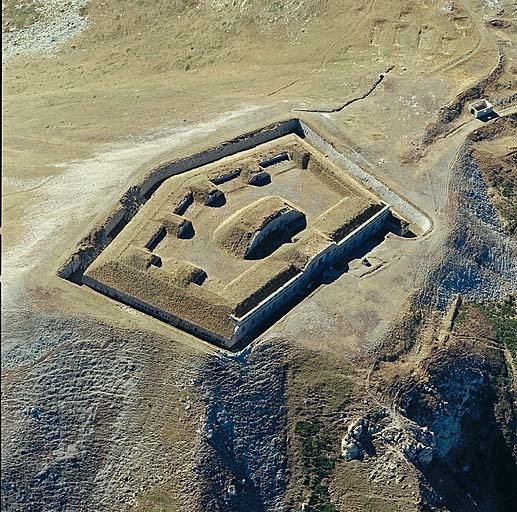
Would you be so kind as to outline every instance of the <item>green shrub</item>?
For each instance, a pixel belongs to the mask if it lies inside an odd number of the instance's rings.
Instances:
[[[498,342],[507,346],[512,354],[513,358],[517,357],[517,302],[514,296],[510,295],[500,302],[483,304],[479,306],[488,318],[495,330],[496,338]]]
[[[335,460],[332,455],[332,442],[328,435],[324,431],[323,424],[317,420],[300,420],[295,425],[294,432],[301,445],[301,454],[304,476],[304,485],[309,491],[308,502],[313,512],[336,512],[335,506],[330,503],[330,495],[328,487],[324,482],[328,480],[335,466]]]

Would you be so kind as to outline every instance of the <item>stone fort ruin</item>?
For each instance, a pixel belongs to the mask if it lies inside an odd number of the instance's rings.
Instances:
[[[347,160],[315,132],[296,118],[270,126],[190,157],[165,164],[154,170],[140,183],[127,192],[105,224],[84,240],[78,250],[59,270],[60,276],[88,287],[203,339],[230,349],[249,342],[322,283],[327,272],[346,263],[366,241],[390,230],[403,237],[409,228],[416,233],[427,230],[428,219],[380,182]]]

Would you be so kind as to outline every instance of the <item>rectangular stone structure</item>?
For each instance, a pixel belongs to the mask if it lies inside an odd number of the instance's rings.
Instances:
[[[240,151],[209,151],[194,158],[198,165],[181,163],[177,169],[168,164],[153,171],[133,192],[143,205],[134,210],[127,221],[120,208],[107,222],[114,236],[98,237],[100,249],[78,251],[61,270],[61,276],[69,279],[73,272],[80,272],[81,283],[107,296],[224,348],[235,349],[249,342],[275,322],[280,314],[305,298],[310,291],[321,284],[324,273],[333,266],[344,264],[364,242],[387,228],[392,217],[392,207],[353,175],[346,166],[329,158],[329,154],[322,151],[322,138],[315,136],[316,146],[309,141],[314,131],[292,119],[279,127],[259,131],[256,141],[239,141]],[[249,176],[265,163],[269,179],[250,183]],[[411,205],[403,203],[411,214]]]

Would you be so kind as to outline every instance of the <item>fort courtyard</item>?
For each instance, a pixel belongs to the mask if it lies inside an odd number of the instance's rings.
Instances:
[[[403,237],[418,231],[418,226],[396,211],[388,200],[362,184],[346,165],[340,165],[323,150],[312,144],[298,122],[292,120],[262,130],[179,162],[159,166],[136,189],[143,204],[136,210],[121,209],[111,217],[103,229],[104,247],[98,248],[85,264],[76,254],[68,265],[74,272],[81,261],[80,282],[114,299],[203,339],[229,349],[247,344],[323,283],[338,276],[352,256],[367,251],[363,247],[379,244],[389,230]],[[61,277],[70,277],[61,269]]]

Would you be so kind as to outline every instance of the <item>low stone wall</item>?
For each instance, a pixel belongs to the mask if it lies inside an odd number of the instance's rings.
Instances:
[[[176,207],[173,209],[173,213],[178,215],[182,215],[193,202],[194,201],[194,197],[192,192],[188,192],[178,203]]]
[[[266,168],[277,164],[285,161],[289,161],[289,154],[286,152],[284,152],[269,158],[263,160],[259,162],[259,166],[263,168]]]
[[[80,253],[76,252],[62,265],[58,271],[58,276],[68,280],[71,276],[82,268],[86,268],[91,262],[83,262]]]
[[[302,219],[305,219],[305,215],[301,212],[297,210],[289,210],[271,221],[261,230],[256,232],[244,256],[245,258],[255,251],[255,250],[273,231],[281,229],[287,230],[289,226],[292,226]]]
[[[379,211],[369,219],[367,221],[337,243],[338,247],[344,249],[345,253],[350,252],[363,243],[364,241],[372,236],[384,226],[391,214],[390,206],[386,205]]]
[[[240,168],[236,168],[229,171],[220,175],[215,176],[209,179],[216,185],[229,181],[237,177],[241,174],[241,170]]]
[[[122,208],[121,209],[115,212],[115,213],[108,222],[105,226],[104,228],[106,236],[110,236],[111,235],[113,230],[117,227],[120,222],[123,221],[126,213],[126,209]]]
[[[309,286],[312,277],[310,273],[301,272],[292,278],[272,294],[265,299],[243,317],[239,318],[235,318],[237,322],[237,327],[232,340],[232,346],[248,337],[251,332],[256,329],[259,322],[267,326],[267,320],[274,312],[291,299],[305,287]]]
[[[78,244],[78,250],[70,256],[66,262],[59,268],[57,273],[59,277],[66,279],[71,279],[76,272],[83,273],[88,267],[108,245],[137,212],[140,206],[138,198],[138,189],[132,186],[123,196],[117,205],[113,208],[104,224],[94,230]]]
[[[140,192],[142,199],[160,182],[174,175],[177,175],[216,161],[243,151],[251,149],[259,145],[291,133],[299,133],[300,129],[299,119],[290,119],[290,120],[279,122],[257,131],[248,133],[205,151],[160,166],[147,176],[139,185]]]

